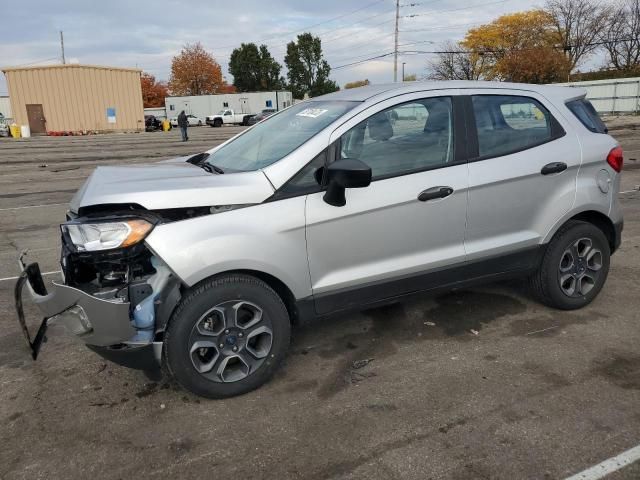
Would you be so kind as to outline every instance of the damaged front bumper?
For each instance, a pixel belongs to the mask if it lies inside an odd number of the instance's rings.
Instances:
[[[119,299],[101,299],[73,287],[55,282],[45,285],[37,263],[24,264],[24,253],[19,260],[22,271],[15,286],[15,305],[20,325],[35,361],[42,344],[46,339],[46,328],[53,323],[60,324],[83,341],[90,348],[113,362],[134,368],[149,369],[159,365],[162,342],[140,341],[140,332],[132,323],[130,302]],[[39,308],[43,317],[38,330],[33,335],[29,330],[25,317],[24,307],[22,299],[25,287],[31,302]]]

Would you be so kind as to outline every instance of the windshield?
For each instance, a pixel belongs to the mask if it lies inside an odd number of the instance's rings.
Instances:
[[[263,168],[281,159],[296,149],[358,104],[358,102],[333,101],[305,102],[293,106],[269,117],[216,151],[208,158],[207,162],[228,171],[251,171]]]

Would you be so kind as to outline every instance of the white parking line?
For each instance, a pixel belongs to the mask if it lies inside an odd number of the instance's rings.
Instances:
[[[0,278],[0,282],[5,281],[16,280],[20,277],[18,276],[13,276],[15,277],[10,277]],[[41,275],[47,275],[58,274],[62,272],[59,270],[56,271],[53,271],[41,273]]]
[[[588,469],[567,478],[566,480],[598,480],[639,460],[640,460],[640,444],[616,456],[606,460]]]
[[[5,208],[0,208],[0,211],[18,210],[20,209],[39,208],[56,206],[69,205],[66,203],[59,203],[57,204],[50,204],[34,205],[17,207]]]

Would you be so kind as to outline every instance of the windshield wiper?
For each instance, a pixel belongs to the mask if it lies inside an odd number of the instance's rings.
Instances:
[[[224,174],[226,172],[219,167],[212,164],[210,164],[206,162],[202,162],[202,163],[197,166],[199,166],[206,171],[210,173]]]
[[[204,165],[205,165],[210,169],[215,172],[219,174],[223,174],[225,173],[223,169],[213,164],[212,164],[205,162]]]

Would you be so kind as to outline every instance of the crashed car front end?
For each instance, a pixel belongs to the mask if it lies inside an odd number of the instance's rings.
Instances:
[[[21,326],[35,359],[46,332],[47,326],[54,323],[62,324],[92,349],[113,362],[130,367],[147,370],[156,368],[161,360],[163,334],[170,317],[188,285],[147,245],[147,238],[158,226],[205,216],[217,215],[243,206],[262,202],[273,194],[273,188],[263,172],[259,171],[222,175],[203,168],[202,163],[209,156],[206,152],[189,157],[183,157],[156,164],[142,165],[97,167],[71,200],[66,220],[61,226],[61,256],[62,282],[44,282],[37,264],[23,256],[20,260],[21,275],[15,287],[15,304]],[[23,303],[28,301],[26,292],[42,313],[40,329],[35,332],[28,331]]]
[[[45,286],[37,263],[26,264],[24,254],[19,261],[23,271],[16,285],[15,296],[19,320],[35,360],[49,324],[60,324],[79,338],[90,348],[113,362],[138,369],[153,369],[160,364],[162,332],[173,309],[180,298],[180,282],[166,265],[148,249],[143,240],[161,219],[146,212],[129,213],[125,211],[108,215],[79,217],[70,213],[67,222],[61,225],[62,242],[61,263],[64,283],[54,282]],[[32,301],[42,312],[43,318],[39,331],[33,336],[27,329],[22,300],[25,286]]]

